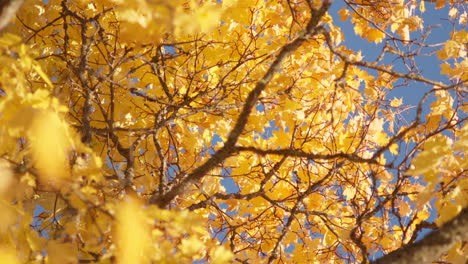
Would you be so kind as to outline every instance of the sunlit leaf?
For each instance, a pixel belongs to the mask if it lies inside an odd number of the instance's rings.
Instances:
[[[69,178],[67,153],[70,145],[67,136],[66,125],[56,112],[50,111],[45,111],[35,116],[30,132],[30,136],[32,143],[32,153],[37,167],[44,183],[51,182],[55,184],[62,184],[64,180]]]
[[[133,199],[130,199],[121,203],[118,209],[117,218],[116,242],[117,244],[117,259],[118,263],[146,263],[146,259],[147,257],[145,253],[150,242],[149,233],[148,234],[149,227],[141,205]]]

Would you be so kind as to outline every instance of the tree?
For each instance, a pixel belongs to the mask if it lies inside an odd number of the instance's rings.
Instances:
[[[425,262],[464,263],[468,236],[467,214],[468,160],[464,151],[468,144],[467,101],[468,59],[467,55],[466,4],[461,0],[439,1],[303,0],[259,1],[255,0],[153,1],[27,0],[0,37],[0,209],[2,213],[0,263],[192,263],[198,260],[216,263],[420,263]],[[349,21],[359,37],[376,45],[379,55],[374,61],[344,45],[344,32],[335,21]],[[446,19],[454,26],[447,39],[438,45],[430,41],[433,20],[423,20],[425,9],[447,9]],[[422,91],[416,105],[403,104],[402,98],[390,98],[394,89],[413,86]],[[423,57],[437,58],[446,80],[424,75],[425,65],[418,64]],[[337,18],[329,14],[331,5],[343,5]]]

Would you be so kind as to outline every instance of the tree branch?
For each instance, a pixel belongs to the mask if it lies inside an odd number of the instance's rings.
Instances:
[[[218,165],[235,152],[235,145],[246,125],[249,117],[261,93],[266,87],[280,67],[283,61],[311,37],[319,33],[318,26],[321,19],[331,5],[331,0],[324,0],[322,6],[317,10],[311,10],[311,17],[304,31],[296,38],[291,42],[283,46],[281,50],[272,64],[261,80],[258,81],[255,87],[249,94],[242,109],[240,114],[223,147],[219,150],[209,159],[203,164],[197,168],[180,182],[172,188],[163,196],[152,196],[149,201],[150,204],[156,204],[160,207],[166,207],[176,196],[180,194],[193,183],[201,179],[207,173]]]
[[[413,244],[408,245],[390,253],[371,263],[372,264],[397,264],[430,263],[438,259],[441,255],[445,253],[457,243],[468,239],[468,208],[464,208],[460,214],[450,221],[446,223],[438,230],[432,232],[421,240]]]
[[[0,30],[2,30],[10,21],[15,15],[16,13],[23,3],[24,0],[1,0],[0,3]]]
[[[324,154],[307,153],[300,150],[292,149],[261,149],[254,147],[248,146],[244,147],[240,146],[237,146],[233,148],[237,151],[246,151],[255,153],[262,156],[269,155],[277,155],[289,157],[299,157],[306,158],[312,160],[333,160],[339,158],[341,158],[360,163],[365,163],[378,164],[376,160],[372,158],[368,159],[359,156],[353,153],[348,154],[346,153]]]

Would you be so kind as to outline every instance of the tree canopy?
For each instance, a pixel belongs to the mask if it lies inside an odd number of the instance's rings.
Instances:
[[[403,0],[387,1],[365,0],[99,0],[25,0],[3,1],[0,43],[0,263],[415,263],[465,263],[468,244],[468,159],[464,150],[468,147],[468,60],[467,3],[463,0]],[[347,30],[374,46],[375,58],[346,40]],[[441,21],[423,14],[442,10],[449,33],[435,38],[432,32]],[[428,67],[436,68],[444,77],[426,74]],[[396,90],[403,91],[407,96],[394,97]],[[330,13],[333,6],[340,6],[336,14]]]

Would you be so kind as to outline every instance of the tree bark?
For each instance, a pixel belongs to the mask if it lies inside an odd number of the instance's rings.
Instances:
[[[370,263],[373,264],[406,264],[427,263],[431,263],[439,258],[457,243],[468,239],[468,208],[465,208],[453,219],[446,223],[439,229],[430,233],[420,241],[408,245],[390,253]]]
[[[24,0],[0,0],[0,31],[7,25],[14,16],[18,10],[21,6]]]

